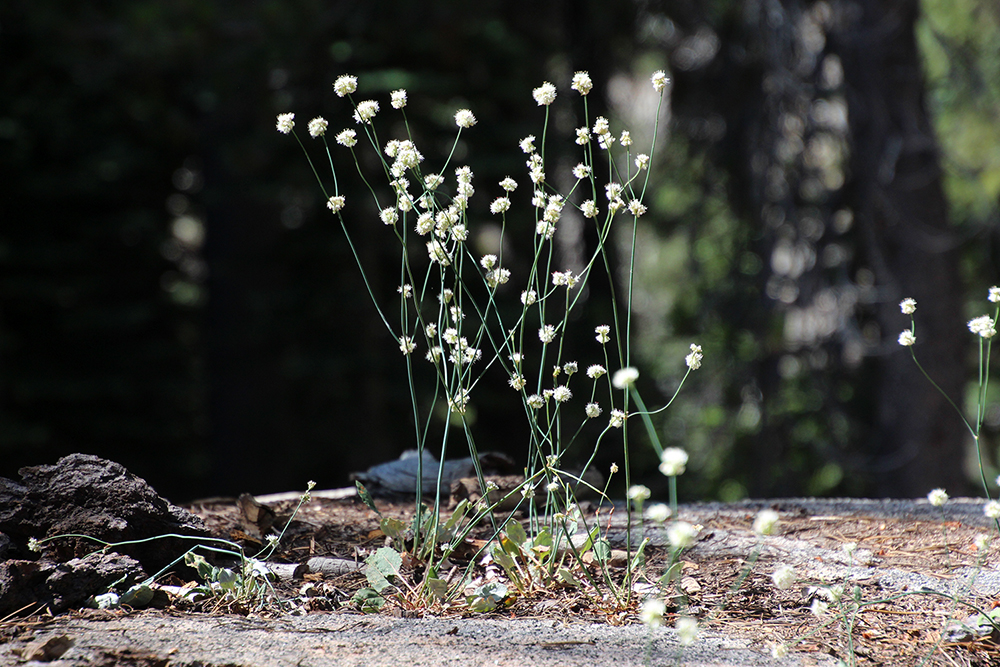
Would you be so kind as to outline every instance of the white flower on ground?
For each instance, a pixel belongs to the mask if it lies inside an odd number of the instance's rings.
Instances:
[[[817,617],[823,617],[829,612],[829,603],[818,598],[814,598],[810,607],[810,612]]]
[[[990,500],[985,504],[983,510],[986,517],[993,519],[1000,519],[1000,502],[994,500]]]
[[[659,465],[660,472],[666,476],[670,477],[677,476],[684,473],[686,465],[688,461],[688,455],[685,450],[675,447],[670,447],[664,449],[661,455],[661,462]]]
[[[639,616],[642,623],[652,628],[661,626],[663,622],[663,617],[666,610],[665,603],[660,599],[649,598],[642,603]]]
[[[934,506],[939,507],[943,506],[948,501],[949,497],[943,488],[936,488],[928,493],[927,498],[929,503]]]
[[[685,358],[685,364],[692,370],[698,370],[701,366],[703,355],[701,345],[691,344],[690,347],[690,352]]]
[[[335,92],[339,97],[343,97],[349,94],[354,93],[357,89],[357,78],[349,75],[342,75],[336,79],[333,85]]]
[[[588,418],[592,419],[600,416],[602,411],[600,405],[594,402],[590,402],[585,407],[585,413]]]
[[[595,380],[607,373],[606,369],[600,365],[596,364],[588,367],[587,372],[588,377]]]
[[[325,135],[328,125],[328,121],[321,117],[317,117],[308,122],[308,130],[310,135],[314,138]]]
[[[612,409],[609,422],[609,426],[613,428],[621,428],[625,419],[626,419],[626,415],[623,411],[616,409]]]
[[[776,568],[772,574],[772,580],[776,587],[781,590],[787,590],[795,584],[797,578],[793,567],[786,564],[781,564]]]
[[[668,528],[667,533],[668,540],[674,549],[682,549],[687,548],[693,545],[695,539],[700,531],[700,527],[691,524],[683,521],[677,521]]]
[[[651,77],[651,82],[653,87],[656,92],[660,92],[669,84],[670,80],[663,70],[657,70]]]
[[[675,627],[678,635],[678,641],[683,646],[689,646],[696,641],[698,633],[698,624],[695,619],[688,617],[682,617],[677,619]]]
[[[849,558],[853,558],[858,546],[856,542],[847,542],[842,545],[842,549]]]
[[[643,502],[651,496],[651,492],[649,488],[643,485],[634,485],[628,488],[627,495],[629,499],[638,502]]]
[[[983,315],[968,322],[968,327],[971,332],[987,339],[992,337],[996,334],[995,323],[991,317],[987,315]]]
[[[327,201],[327,206],[332,212],[336,213],[343,209],[345,205],[346,201],[343,195],[333,196]]]
[[[366,100],[359,103],[358,104],[353,115],[356,122],[360,124],[369,124],[379,110],[379,103],[374,100]]]
[[[753,531],[760,535],[772,535],[779,520],[779,514],[773,510],[766,509],[759,512],[754,521],[752,527]]]
[[[572,392],[566,385],[559,385],[553,389],[553,399],[557,402],[562,403],[572,399]]]
[[[285,113],[277,116],[277,122],[276,127],[279,132],[285,134],[289,134],[292,130],[294,126],[294,113]]]
[[[908,347],[914,345],[916,341],[914,333],[910,330],[905,330],[901,332],[898,338],[898,343],[902,346]]]
[[[356,136],[356,132],[352,129],[345,129],[335,137],[336,142],[346,147],[352,147],[357,144]]]
[[[988,549],[990,544],[991,540],[990,536],[984,534],[980,534],[975,537],[974,542],[977,551],[982,552]]]
[[[42,547],[38,540],[34,537],[29,537],[27,547],[31,552],[41,553]]]
[[[400,89],[391,92],[391,106],[396,109],[401,109],[407,105],[407,93],[405,89]]]
[[[663,523],[667,521],[671,515],[671,511],[669,507],[662,503],[657,503],[650,506],[647,511],[647,517],[652,521],[659,523]]]
[[[572,78],[571,88],[584,96],[588,94],[593,89],[593,84],[588,72],[584,71],[577,71]]]
[[[457,126],[461,128],[469,128],[476,124],[477,121],[473,113],[468,109],[459,109],[455,115],[455,121]]]
[[[620,369],[613,374],[612,379],[612,385],[617,389],[624,389],[633,386],[638,378],[639,374],[638,370],[634,367],[631,366]]]
[[[903,314],[913,314],[915,311],[917,305],[915,299],[911,298],[904,298],[900,303],[900,309]]]
[[[996,303],[1000,302],[1000,287],[995,286],[988,289],[988,300],[991,302]]]
[[[788,649],[786,645],[782,643],[772,643],[771,646],[771,654],[773,658],[778,659],[785,658],[788,654]]]
[[[532,93],[533,97],[539,106],[548,106],[555,100],[557,93],[555,86],[549,82],[545,82],[539,87],[534,89]]]

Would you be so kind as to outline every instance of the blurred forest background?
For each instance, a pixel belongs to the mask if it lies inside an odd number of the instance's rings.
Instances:
[[[641,390],[648,406],[659,406],[674,392],[690,342],[702,343],[706,361],[658,424],[665,444],[685,447],[693,457],[680,488],[684,499],[795,495],[919,496],[940,485],[954,495],[974,492],[969,432],[895,341],[908,322],[897,306],[904,296],[918,300],[916,353],[935,380],[961,405],[969,394],[978,350],[965,321],[987,312],[986,289],[998,281],[1000,170],[1000,10],[994,0],[712,0],[557,1],[163,0],[6,0],[0,8],[0,478],[79,450],[119,461],[176,501],[211,495],[301,489],[312,478],[323,488],[346,485],[348,473],[397,456],[414,443],[404,363],[375,313],[348,248],[294,140],[274,131],[275,114],[294,110],[303,137],[306,120],[322,113],[336,131],[354,124],[330,84],[344,72],[359,77],[359,99],[375,97],[387,111],[390,90],[409,90],[408,117],[424,134],[420,147],[433,165],[454,136],[453,111],[468,106],[480,123],[463,135],[459,158],[474,168],[478,193],[471,218],[490,230],[487,207],[504,175],[525,180],[518,139],[539,131],[542,115],[529,93],[547,79],[559,87],[551,142],[570,154],[577,112],[568,85],[574,70],[588,70],[595,82],[590,115],[604,114],[648,144],[650,72],[663,68],[673,79],[640,236],[634,316]],[[500,378],[473,401],[479,449],[502,449],[523,460],[527,442],[515,393]],[[392,310],[398,257],[376,216],[360,205],[345,212],[372,272],[374,291]],[[607,320],[606,296],[594,287],[572,345],[586,366],[595,324]],[[991,399],[983,441],[988,477],[995,477],[1000,406]],[[568,266],[593,239],[569,223],[555,239]],[[653,451],[632,447],[637,478],[663,493]],[[620,445],[606,445],[597,460],[602,470],[621,457]]]

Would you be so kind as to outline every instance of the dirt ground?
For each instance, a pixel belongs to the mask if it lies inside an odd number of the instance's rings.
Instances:
[[[54,665],[99,665],[444,664],[568,664],[664,664],[681,655],[683,664],[749,665],[834,664],[853,655],[858,665],[941,665],[982,666],[1000,664],[1000,646],[991,638],[955,631],[955,622],[992,609],[1000,594],[1000,539],[983,552],[977,549],[976,536],[998,533],[982,514],[982,501],[957,499],[941,510],[921,501],[784,500],[683,506],[678,518],[703,526],[693,547],[682,554],[681,576],[667,586],[665,626],[651,633],[638,623],[636,604],[619,604],[592,587],[539,588],[509,598],[498,611],[473,614],[463,602],[422,607],[411,594],[390,597],[379,616],[360,615],[350,597],[367,583],[361,571],[335,576],[311,575],[278,584],[280,596],[296,600],[294,613],[260,614],[212,600],[139,612],[90,610],[0,622],[0,664],[15,664],[29,657],[28,644],[65,635],[75,643]],[[319,555],[361,561],[386,541],[376,516],[357,499],[335,500],[315,499],[301,509],[288,530],[276,560],[299,563]],[[190,506],[218,537],[241,540],[252,553],[255,541],[246,534],[235,501],[219,500]],[[640,590],[653,591],[669,557],[663,526],[647,520],[633,530],[633,543],[643,534],[652,541]],[[694,617],[699,623],[700,639],[681,653],[672,627],[678,615]],[[619,508],[609,518],[607,510],[590,520],[599,521],[615,547],[624,548],[624,512]],[[750,526],[761,508],[775,508],[781,519],[775,534],[760,541]],[[799,580],[787,590],[779,590],[770,577],[779,563],[794,566]],[[414,512],[412,502],[378,502],[382,514],[410,521]],[[470,534],[469,551],[451,558],[456,571],[466,565],[488,532]],[[250,637],[252,630],[272,639],[290,633],[289,643],[267,649]],[[840,606],[824,591],[842,584],[845,598],[861,602]],[[788,658],[773,662],[769,648],[780,643],[789,647]],[[321,586],[323,594],[309,599],[300,596],[305,583]],[[415,578],[420,574],[419,563],[404,563],[404,573]],[[200,646],[179,639],[200,637],[196,628],[209,629]],[[827,601],[830,611],[818,617],[810,608]],[[294,505],[288,502],[273,506],[279,517]],[[166,641],[138,641],[145,631]],[[625,568],[612,572],[620,581]]]

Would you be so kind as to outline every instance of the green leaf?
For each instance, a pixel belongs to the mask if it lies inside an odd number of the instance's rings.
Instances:
[[[516,564],[513,558],[507,551],[502,548],[494,548],[492,552],[492,559],[496,562],[507,572],[508,576],[514,578],[516,571]]]
[[[475,589],[472,595],[467,597],[467,601],[472,611],[479,612],[487,612],[497,608],[508,595],[508,589],[502,583],[496,582],[489,582]]]
[[[442,600],[447,596],[448,586],[445,580],[437,578],[427,578],[426,588],[427,592],[430,597],[437,600]]]
[[[600,525],[595,525],[589,534],[586,541],[577,549],[577,552],[581,554],[585,553],[593,547],[599,534]]]
[[[134,607],[139,608],[147,606],[153,597],[153,591],[147,584],[137,584],[129,588],[120,598],[120,603]]]
[[[202,555],[190,551],[184,555],[184,564],[197,570],[198,575],[203,581],[214,582],[216,568],[209,563]]]
[[[366,559],[365,575],[372,587],[376,592],[380,593],[386,588],[392,585],[390,578],[397,576],[402,563],[401,554],[389,547],[381,547]]]
[[[462,499],[455,508],[450,518],[443,524],[443,528],[445,535],[449,537],[454,528],[462,521],[468,512],[471,505],[467,499]]]
[[[504,530],[509,539],[518,546],[523,546],[528,541],[528,537],[524,529],[519,522],[511,521],[505,526]]]
[[[215,581],[217,581],[224,590],[232,590],[239,583],[240,579],[236,572],[228,568],[217,568],[215,572]]]
[[[402,521],[393,517],[382,517],[380,524],[380,528],[382,532],[390,537],[394,540],[400,540],[403,533],[406,529],[406,524]]]
[[[92,598],[88,601],[88,606],[99,609],[108,609],[117,608],[120,604],[120,598],[115,592],[108,592],[103,594],[97,595]]]
[[[634,571],[643,565],[645,561],[644,551],[646,547],[650,542],[649,538],[645,538],[639,546],[630,564],[630,571]]]
[[[383,515],[381,513],[377,508],[372,497],[364,485],[359,481],[355,481],[359,496],[366,506],[380,517]]]
[[[559,567],[556,572],[556,578],[563,583],[568,585],[575,586],[579,585],[579,582],[574,574],[566,567]]]
[[[593,543],[593,549],[594,557],[602,564],[607,562],[611,554],[611,547],[609,542],[606,538],[602,538]]]
[[[547,528],[543,528],[538,534],[530,540],[530,549],[538,554],[540,558],[545,558],[547,554],[551,553],[554,542],[552,535]]]
[[[662,585],[666,585],[675,580],[679,580],[682,569],[682,562],[676,562],[669,567],[660,578],[660,582]]]
[[[381,596],[373,588],[361,588],[352,598],[352,602],[364,613],[377,613],[385,603],[385,599]]]

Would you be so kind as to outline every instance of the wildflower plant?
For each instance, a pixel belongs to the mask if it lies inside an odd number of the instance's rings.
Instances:
[[[984,515],[994,520],[998,532],[1000,532],[1000,502],[992,497],[986,475],[982,453],[981,432],[986,417],[990,359],[992,338],[997,334],[997,323],[1000,316],[1000,287],[995,286],[988,289],[987,301],[993,305],[993,315],[987,314],[974,318],[967,323],[969,331],[977,337],[978,345],[978,388],[976,394],[975,417],[971,422],[955,403],[927,373],[917,358],[914,348],[917,342],[917,335],[914,314],[917,308],[917,301],[912,298],[905,298],[900,303],[901,312],[910,317],[910,327],[902,331],[898,338],[899,344],[909,349],[912,358],[921,372],[942,395],[961,417],[974,442],[982,485],[987,499],[984,509]],[[948,494],[942,489],[935,489],[928,494],[928,500],[932,505],[942,507],[948,499]]]
[[[621,438],[626,488],[631,487],[629,418],[640,415],[658,456],[665,455],[650,417],[671,404],[650,412],[635,386],[640,372],[631,365],[631,307],[637,223],[648,207],[644,204],[659,127],[654,124],[649,152],[633,153],[631,133],[613,134],[607,117],[591,118],[587,96],[595,87],[587,72],[576,72],[569,85],[584,123],[576,132],[577,157],[569,180],[554,177],[558,165],[547,157],[552,104],[562,92],[549,81],[530,91],[539,109],[539,132],[511,143],[523,155],[526,169],[495,184],[478,182],[470,164],[458,164],[455,152],[464,133],[478,130],[474,109],[454,111],[455,138],[443,163],[432,168],[416,142],[406,112],[408,92],[396,89],[387,101],[360,98],[358,77],[343,75],[332,84],[336,95],[349,104],[341,111],[350,119],[342,131],[321,116],[308,121],[309,136],[318,142],[330,174],[323,176],[296,130],[294,113],[278,115],[277,131],[294,136],[303,149],[329,208],[343,231],[381,321],[396,342],[409,379],[418,463],[429,446],[443,462],[454,437],[446,427],[434,443],[434,410],[422,408],[415,388],[416,364],[429,364],[433,371],[433,402],[447,406],[452,424],[460,424],[482,488],[486,488],[469,413],[488,369],[502,370],[511,391],[517,392],[530,432],[520,504],[530,509],[532,538],[516,539],[495,522],[499,543],[517,546],[493,553],[510,564],[546,568],[551,579],[563,565],[560,559],[538,557],[532,540],[552,540],[557,550],[574,510],[573,488],[584,481],[560,467],[588,423],[604,424],[592,451],[582,453],[590,466],[603,442]],[[625,303],[619,304],[612,289],[612,320],[595,328],[595,343],[586,362],[568,357],[564,338],[588,281],[598,276],[613,283],[611,233],[618,225],[627,225],[631,233],[627,284],[621,289]],[[383,227],[385,241],[398,247],[398,313],[391,316],[386,295],[377,293],[367,277],[354,241],[354,225]],[[580,268],[559,267],[553,240],[566,213],[574,209],[596,231],[597,247]],[[413,554],[448,553],[469,530],[441,531],[435,518],[441,508],[443,466],[439,467],[432,514],[424,523],[419,511],[413,527]],[[495,250],[479,255],[468,242],[478,223],[469,207],[474,198],[492,198],[488,208],[502,230]],[[504,254],[505,240],[517,216],[531,224],[531,263],[526,273],[516,272]],[[359,172],[378,219],[364,221],[359,193],[343,192],[338,174],[346,163]],[[363,140],[374,153],[388,188],[376,187],[361,167]],[[693,343],[677,393],[702,360],[702,349]],[[490,502],[469,511],[467,527],[492,518]],[[661,99],[668,78],[659,71],[650,80]],[[528,191],[531,208],[517,211],[514,194]],[[686,464],[667,451],[676,478]],[[592,549],[601,544],[593,527],[584,525]],[[402,130],[389,139],[381,127],[391,125]],[[416,504],[420,508],[426,490],[418,482]],[[571,183],[565,192],[555,188],[555,182]],[[676,512],[676,490],[671,491],[671,508]],[[550,512],[544,516],[536,509],[543,504]],[[434,576],[430,565],[425,586]],[[627,577],[625,599],[631,594]]]

